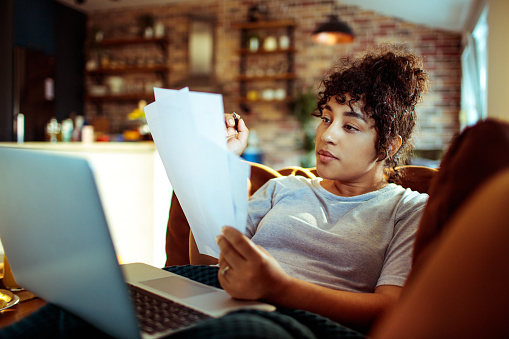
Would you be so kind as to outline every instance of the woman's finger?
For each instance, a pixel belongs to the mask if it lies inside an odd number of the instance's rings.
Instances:
[[[227,280],[228,282],[228,278],[226,277],[226,273],[233,273],[234,270],[232,266],[228,261],[228,260],[223,257],[220,255],[219,265],[218,278],[221,279],[223,278]]]
[[[235,120],[235,116],[234,113],[225,113],[225,118],[226,126],[227,128],[232,127],[230,128],[235,128],[237,123]]]
[[[245,259],[223,235],[217,237],[217,242],[221,252],[220,255],[221,258],[229,263],[231,267],[242,267],[245,263]]]
[[[237,230],[226,225],[223,229],[223,239],[228,242],[228,246],[236,252],[242,259],[246,261],[253,260],[259,257],[261,252],[255,244],[248,238],[243,234]]]
[[[249,131],[243,119],[240,119],[238,123],[237,130],[238,135],[237,137],[241,143],[247,145],[249,133]]]

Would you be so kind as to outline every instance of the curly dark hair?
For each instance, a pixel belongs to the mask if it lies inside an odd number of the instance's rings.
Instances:
[[[315,116],[321,116],[323,108],[330,99],[335,98],[339,104],[345,104],[348,95],[355,101],[360,100],[364,105],[364,110],[367,115],[374,119],[378,138],[376,146],[377,153],[384,156],[385,168],[394,172],[395,167],[403,164],[413,147],[411,139],[416,120],[415,105],[420,102],[428,86],[428,74],[423,70],[421,58],[411,53],[407,46],[386,45],[369,51],[359,58],[354,58],[350,56],[343,58],[338,65],[334,66],[320,85],[324,88],[318,94],[317,109],[319,113],[314,113]],[[392,140],[399,135],[403,142],[397,153],[390,157],[386,156]]]

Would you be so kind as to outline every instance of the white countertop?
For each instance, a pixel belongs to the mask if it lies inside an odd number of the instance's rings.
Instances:
[[[99,192],[110,229],[111,234],[119,259],[122,263],[143,262],[159,267],[164,265],[166,257],[165,250],[166,230],[172,189],[154,143],[148,142],[96,142],[92,143],[70,142],[65,143],[35,142],[18,143],[14,142],[0,142],[0,147],[11,147],[35,150],[43,152],[53,152],[86,158],[93,169]],[[3,250],[0,245],[0,255]]]
[[[55,143],[47,142],[26,142],[22,143],[10,142],[0,142],[0,147],[11,147],[63,151],[90,152],[148,152],[157,151],[154,142],[148,141],[143,141],[141,142],[96,142],[92,143],[70,142],[59,142]]]

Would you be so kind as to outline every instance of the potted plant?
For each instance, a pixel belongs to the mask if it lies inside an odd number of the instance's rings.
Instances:
[[[311,86],[295,94],[294,99],[291,105],[291,111],[296,118],[300,125],[302,133],[302,137],[300,143],[300,149],[304,151],[304,154],[301,159],[301,167],[311,167],[315,166],[314,149],[315,127],[312,123],[312,113],[316,108],[317,98],[315,92]]]

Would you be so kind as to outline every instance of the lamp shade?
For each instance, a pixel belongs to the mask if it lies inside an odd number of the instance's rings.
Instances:
[[[331,45],[341,43],[349,43],[353,42],[355,36],[351,28],[347,24],[342,21],[340,21],[336,15],[329,15],[329,20],[326,22],[319,25],[317,29],[313,33],[313,40],[315,43]]]

